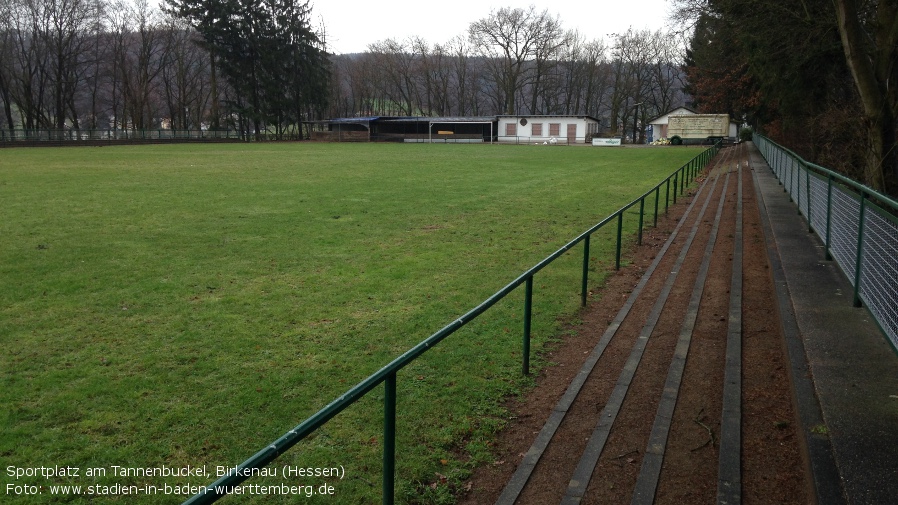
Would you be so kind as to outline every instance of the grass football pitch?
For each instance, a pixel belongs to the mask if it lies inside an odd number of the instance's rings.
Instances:
[[[535,146],[262,143],[250,144],[8,149],[0,151],[0,450],[4,503],[181,503],[191,488],[215,481],[218,469],[237,465],[406,350],[463,314],[559,247],[656,184],[701,151],[693,148],[586,148]],[[490,461],[490,440],[507,419],[499,399],[525,391],[531,380],[521,376],[522,288],[403,370],[398,377],[397,496],[401,502],[446,503],[474,465]],[[379,387],[272,464],[277,476],[250,478],[247,495],[222,503],[379,503],[384,389]],[[560,336],[559,321],[569,320],[578,308],[582,249],[578,247],[539,273],[534,279],[533,344],[535,366],[544,366],[538,351]],[[592,237],[591,283],[599,284],[614,258],[611,229]],[[637,220],[628,212],[624,226],[632,236]],[[293,487],[284,496],[276,493],[282,484]],[[192,475],[171,475],[188,467]],[[341,468],[337,477],[324,469]]]

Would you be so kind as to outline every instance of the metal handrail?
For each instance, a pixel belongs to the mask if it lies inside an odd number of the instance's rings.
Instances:
[[[895,249],[893,237],[880,237],[866,229],[868,220],[877,219],[884,223],[891,223],[894,233],[898,234],[898,202],[893,198],[834,171],[807,161],[794,152],[759,134],[755,134],[753,139],[759,150],[790,197],[797,204],[799,213],[804,212],[808,222],[808,230],[817,233],[825,247],[826,260],[835,260],[853,286],[853,306],[858,307],[866,304],[876,322],[889,339],[893,347],[898,352],[898,322],[893,304],[898,297],[894,283],[898,278],[889,278],[888,272],[894,272],[894,258],[887,258],[885,265],[865,253],[865,244],[884,244]],[[836,194],[855,200],[858,206],[856,215],[840,213],[834,209]],[[874,278],[880,275],[888,288],[885,293],[864,292],[868,277]],[[851,250],[837,254],[834,245],[838,239],[851,243]],[[813,190],[810,175],[819,181],[825,180],[826,188]],[[838,227],[834,220],[851,222],[852,228]],[[818,217],[817,211],[825,213],[825,218]]]
[[[226,494],[217,490],[232,488],[249,478],[250,469],[264,467],[380,384],[385,384],[384,409],[383,504],[392,504],[394,500],[396,391],[397,372],[427,351],[486,311],[522,284],[526,284],[524,319],[522,372],[529,375],[530,320],[533,284],[533,277],[541,270],[580,242],[584,243],[583,275],[581,304],[586,304],[590,236],[609,223],[617,220],[617,235],[615,269],[620,268],[623,213],[638,204],[640,210],[638,240],[641,244],[646,199],[654,193],[655,210],[654,217],[657,226],[661,187],[665,186],[665,213],[669,207],[671,194],[675,204],[678,191],[682,197],[688,184],[721,148],[716,145],[699,154],[654,187],[587,230],[532,267],[475,307],[407,351],[373,374],[366,378],[295,427],[189,499],[182,505],[196,505],[213,503]]]
[[[898,210],[898,200],[879,192],[848,177],[835,171],[806,160],[793,151],[777,143],[762,135],[755,133],[754,140],[755,144],[759,144],[758,140],[771,144],[784,154],[791,156],[794,160],[819,173],[835,180],[859,192],[862,192],[893,209]],[[768,155],[763,149],[761,151],[766,160]]]

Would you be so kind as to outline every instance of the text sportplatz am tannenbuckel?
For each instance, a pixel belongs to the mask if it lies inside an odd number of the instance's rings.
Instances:
[[[92,467],[86,468],[71,466],[59,466],[19,467],[10,465],[6,467],[6,475],[17,480],[24,478],[42,477],[47,479],[61,477],[77,478],[86,477],[196,477],[211,478],[213,475],[218,478],[230,475],[245,477],[265,477],[302,478],[306,477],[325,478],[335,477],[342,480],[346,471],[342,465],[334,467],[309,467],[290,465],[284,465],[280,467],[242,468],[238,466],[213,466],[208,465],[173,467],[164,465],[157,467],[130,467],[115,465],[104,467]]]

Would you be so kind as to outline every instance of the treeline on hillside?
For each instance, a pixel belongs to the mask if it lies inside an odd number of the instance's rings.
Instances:
[[[499,8],[450,41],[433,44],[421,38],[374,41],[363,54],[328,55],[324,29],[314,29],[308,0],[166,0],[162,12],[142,0],[0,0],[0,128],[53,129],[172,129],[227,128],[259,133],[296,133],[301,121],[361,115],[419,115],[460,116],[511,113],[592,115],[603,119],[613,131],[632,127],[683,103],[684,76],[675,37],[668,33],[634,30],[591,41],[579,33],[564,29],[559,19],[533,9]]]
[[[500,8],[486,18],[471,23],[468,31],[445,43],[432,44],[420,37],[403,40],[388,39],[372,43],[366,53],[339,56],[334,59],[331,112],[336,116],[380,115],[468,116],[504,114],[571,114],[588,115],[603,119],[613,132],[629,131],[635,120],[640,126],[653,117],[683,104],[684,76],[681,67],[681,50],[674,35],[662,31],[632,30],[612,35],[610,40],[587,38],[577,31],[565,30],[558,19],[531,7],[527,9]]]
[[[806,159],[844,172],[878,190],[898,195],[898,84],[898,3],[893,0],[866,2],[859,0],[762,0],[751,2],[732,0],[677,0],[677,10],[684,25],[694,30],[688,53],[686,71],[691,92],[698,108],[726,111],[736,117],[744,117],[768,136],[799,152]]]
[[[0,120],[7,129],[148,129],[166,127],[177,129],[236,128],[246,132],[281,131],[314,114],[321,114],[327,101],[327,56],[310,25],[308,3],[289,0],[242,0],[231,2],[204,0],[172,0],[165,14],[150,6],[146,0],[7,0],[0,3]]]

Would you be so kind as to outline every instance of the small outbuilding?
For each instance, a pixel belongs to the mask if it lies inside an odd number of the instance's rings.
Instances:
[[[678,107],[647,122],[652,128],[651,133],[646,140],[649,142],[664,138],[669,138],[668,128],[670,117],[675,116],[692,115],[699,114],[694,110],[687,107]],[[737,123],[730,121],[728,132],[728,137],[734,139],[738,137],[739,127]]]
[[[564,143],[568,144],[581,143],[589,143],[594,135],[599,131],[599,120],[591,116],[547,115],[498,115],[498,142],[517,143]]]

